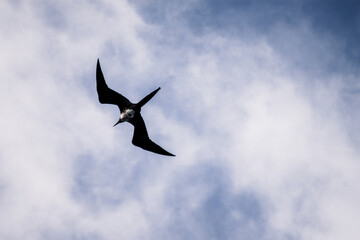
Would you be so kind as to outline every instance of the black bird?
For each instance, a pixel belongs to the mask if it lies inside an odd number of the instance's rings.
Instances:
[[[120,118],[114,126],[122,122],[126,121],[130,123],[134,126],[134,131],[132,141],[134,145],[146,150],[156,153],[169,156],[176,156],[171,154],[155,143],[149,138],[144,121],[140,113],[142,108],[160,89],[160,87],[155,90],[149,94],[136,104],[132,103],[125,97],[113,90],[108,87],[105,81],[100,65],[99,58],[97,61],[96,79],[97,83],[97,90],[99,102],[103,104],[113,104],[118,106],[120,110]]]

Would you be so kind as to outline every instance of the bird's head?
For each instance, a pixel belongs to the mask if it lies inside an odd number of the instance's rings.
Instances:
[[[115,126],[120,123],[123,122],[131,120],[133,117],[134,119],[135,113],[136,112],[132,109],[126,109],[125,111],[121,112],[120,117],[120,118],[116,124],[113,126]]]

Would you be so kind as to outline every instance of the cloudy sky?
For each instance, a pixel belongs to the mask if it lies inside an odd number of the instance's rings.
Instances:
[[[360,4],[355,1],[285,0],[267,1],[237,0],[75,0],[52,1],[42,0],[2,0],[0,7],[0,239],[18,240],[22,239],[37,240],[70,239],[74,240],[153,239],[336,240],[356,240],[360,234],[360,60]],[[151,138],[177,157],[171,158],[144,151],[131,144],[133,126],[125,123],[112,127],[120,116],[116,106],[99,104],[95,87],[96,58],[99,58],[109,86],[136,102],[160,85],[161,89],[142,111]]]

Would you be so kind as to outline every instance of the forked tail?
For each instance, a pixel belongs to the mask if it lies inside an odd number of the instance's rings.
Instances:
[[[140,101],[136,104],[138,108],[140,108],[146,104],[160,89],[160,87],[158,88],[146,96]]]

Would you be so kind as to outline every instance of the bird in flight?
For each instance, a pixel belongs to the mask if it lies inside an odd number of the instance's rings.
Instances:
[[[101,104],[113,104],[118,106],[120,111],[120,119],[116,122],[114,126],[118,124],[123,122],[127,122],[131,123],[134,127],[134,131],[132,141],[134,145],[143,149],[149,151],[159,154],[170,156],[176,156],[168,152],[161,147],[155,143],[149,138],[145,123],[140,113],[142,108],[160,89],[160,87],[155,90],[143,98],[142,100],[135,104],[131,102],[125,97],[113,90],[108,87],[105,81],[101,68],[100,63],[98,58],[97,63],[96,76],[98,99]]]

